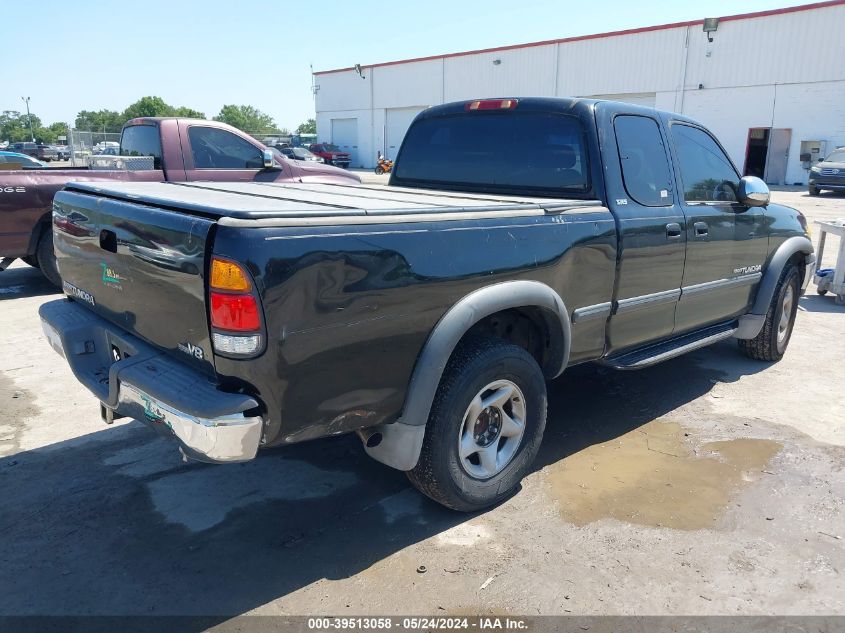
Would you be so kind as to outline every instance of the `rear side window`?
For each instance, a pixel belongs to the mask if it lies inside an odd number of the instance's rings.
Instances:
[[[623,115],[615,118],[614,125],[625,188],[630,198],[643,206],[671,206],[673,202],[669,165],[663,140],[657,122],[647,117]]]
[[[739,177],[729,159],[711,136],[701,129],[684,124],[675,124],[670,128],[677,154],[684,194],[685,202],[737,202],[736,192],[739,182]]]
[[[198,126],[193,126],[188,129],[188,133],[195,169],[259,169],[263,167],[263,152],[255,146],[238,136],[225,130],[214,128]]]
[[[590,190],[589,174],[583,130],[579,121],[574,117],[552,113],[521,112],[517,109],[511,112],[479,111],[419,119],[409,129],[401,148],[394,177],[395,182],[403,181],[468,190],[506,191],[530,189],[539,194],[560,195],[586,193]]]
[[[121,138],[120,149],[120,155],[125,156],[150,156],[154,157],[154,169],[162,169],[162,154],[159,131],[156,126],[148,125],[136,125],[124,128]]]

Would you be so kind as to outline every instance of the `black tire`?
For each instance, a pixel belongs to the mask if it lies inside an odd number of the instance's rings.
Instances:
[[[545,427],[547,402],[545,379],[535,359],[521,347],[496,339],[473,339],[460,345],[453,354],[444,372],[430,412],[420,458],[415,468],[407,473],[412,484],[421,492],[444,506],[459,511],[472,512],[497,504],[515,493],[521,480],[528,472],[537,455]],[[464,416],[471,402],[485,387],[496,381],[508,381],[516,385],[524,398],[524,429],[513,454],[499,472],[488,478],[476,478],[467,472],[459,455],[458,443],[464,424]],[[494,441],[498,449],[514,438],[498,436]]]
[[[791,337],[797,311],[800,288],[799,270],[794,264],[788,263],[782,272],[775,290],[772,301],[767,312],[763,328],[755,338],[739,341],[740,349],[749,357],[757,360],[770,361],[778,361],[783,357]],[[779,328],[784,310],[784,299],[791,290],[792,297],[785,329],[781,332]]]
[[[828,293],[827,289],[823,289],[818,287],[817,286],[816,291],[819,296],[824,296]]]
[[[48,228],[44,232],[39,240],[36,253],[39,267],[46,278],[55,286],[61,287],[62,281],[58,269],[53,247],[53,236],[52,231]]]
[[[377,166],[375,169],[375,174],[377,175],[381,175],[385,173],[385,171],[383,167],[381,166]]]
[[[809,186],[808,188],[808,192],[810,196],[818,196],[820,193],[820,189],[817,189],[819,188],[813,186]]]

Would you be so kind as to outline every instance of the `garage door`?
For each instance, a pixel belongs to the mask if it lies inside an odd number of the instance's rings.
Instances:
[[[411,123],[418,113],[425,109],[424,107],[413,107],[409,108],[395,108],[386,110],[385,134],[385,153],[389,159],[395,160],[403,139]]]
[[[649,107],[655,107],[656,97],[655,93],[622,93],[618,94],[591,95],[586,98],[603,99],[625,102],[627,103]]]
[[[357,167],[361,164],[359,160],[358,151],[358,122],[357,118],[331,119],[331,142],[339,147],[341,151],[348,152],[351,158],[351,166]]]

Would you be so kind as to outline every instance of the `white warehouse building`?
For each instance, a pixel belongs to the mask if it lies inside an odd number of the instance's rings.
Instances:
[[[352,154],[352,167],[373,167],[379,151],[394,159],[413,116],[425,108],[442,103],[488,97],[555,96],[615,99],[677,112],[701,121],[718,136],[740,171],[763,177],[771,184],[806,184],[810,163],[845,142],[845,0],[838,0],[782,9],[591,35],[317,72],[314,77],[318,139],[333,143]]]

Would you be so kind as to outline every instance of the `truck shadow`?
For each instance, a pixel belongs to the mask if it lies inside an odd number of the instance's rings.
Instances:
[[[635,371],[618,371],[595,365],[585,365],[572,368],[550,385],[548,396],[548,419],[542,447],[535,465],[537,470],[591,446],[622,436],[685,405],[710,392],[716,384],[734,382],[745,376],[765,370],[770,364],[752,360],[741,355],[734,340],[730,340],[646,369]]]
[[[0,301],[14,299],[48,295],[59,293],[60,289],[52,285],[39,270],[20,263],[0,272]]]
[[[470,516],[447,511],[410,489],[405,476],[368,459],[354,436],[316,441],[267,452],[251,464],[216,466],[181,462],[173,444],[134,421],[106,430],[0,459],[0,606],[0,615],[50,614],[205,615],[221,621],[264,605],[318,581],[352,577],[398,551],[468,520]],[[550,420],[538,467],[564,458],[591,444],[618,436],[706,393],[715,382],[732,381],[766,366],[743,360],[725,345],[648,370],[625,374],[594,367],[577,368],[550,386]],[[182,622],[181,630],[191,630],[190,622]],[[195,631],[211,626],[206,619]]]

